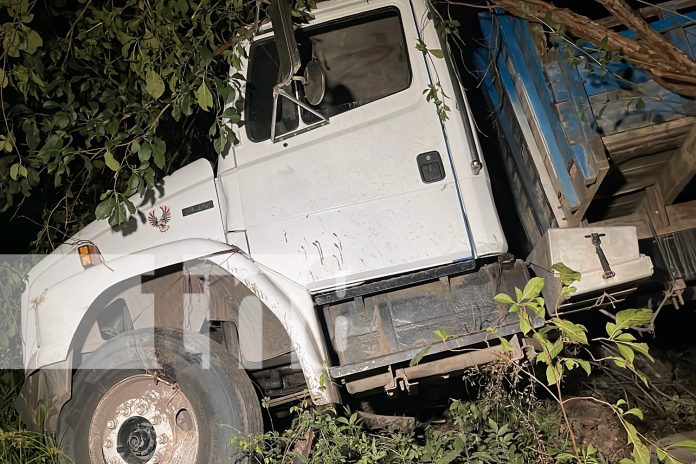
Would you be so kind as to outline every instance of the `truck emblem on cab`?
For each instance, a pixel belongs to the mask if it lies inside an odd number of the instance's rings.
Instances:
[[[148,215],[148,221],[150,225],[159,229],[163,233],[169,230],[169,223],[171,219],[171,209],[167,206],[160,206],[161,216],[157,217],[154,210],[150,211]]]

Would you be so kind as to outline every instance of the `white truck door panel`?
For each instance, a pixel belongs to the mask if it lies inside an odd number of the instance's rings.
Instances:
[[[268,111],[247,111],[248,126],[239,146],[235,147],[236,170],[250,252],[254,259],[312,290],[318,290],[474,257],[471,242],[445,139],[435,106],[424,98],[423,91],[430,83],[423,55],[415,50],[417,32],[409,2],[364,2],[336,12],[335,2],[328,2],[324,16],[321,2],[315,13],[320,26],[298,36],[298,44],[314,43],[313,53],[327,71],[327,98],[339,102],[337,107],[325,106],[331,122],[275,143],[265,140],[254,142],[248,136],[260,139],[258,126]],[[382,65],[391,61],[397,63],[388,65],[396,72],[410,69],[411,75],[405,89],[378,99],[371,96],[372,87],[391,79],[397,86],[404,76],[386,76]],[[337,22],[331,22],[331,15],[349,16],[351,10],[370,8],[372,12]],[[339,90],[359,101],[346,110],[334,111],[346,96],[337,94]],[[423,155],[424,175],[419,167],[419,154],[439,154],[442,166]],[[438,177],[438,169],[443,169],[444,179],[427,182]],[[249,72],[249,85],[254,85],[254,71]],[[253,45],[250,69],[255,66]],[[247,105],[254,105],[254,98],[248,99]],[[399,15],[404,32],[399,31]]]

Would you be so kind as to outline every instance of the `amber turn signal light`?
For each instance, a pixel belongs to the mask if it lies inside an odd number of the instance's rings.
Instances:
[[[101,254],[99,250],[96,246],[92,244],[84,245],[78,247],[78,252],[82,266],[85,268],[91,267],[102,263],[103,261]]]

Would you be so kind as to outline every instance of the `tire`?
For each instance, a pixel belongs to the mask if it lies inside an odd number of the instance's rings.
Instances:
[[[180,332],[164,329],[124,333],[106,343],[86,359],[74,377],[72,398],[61,411],[58,437],[61,447],[75,463],[114,464],[167,463],[190,464],[231,463],[237,453],[232,441],[232,437],[261,433],[263,429],[260,404],[251,381],[235,360],[216,342],[197,334],[186,334],[185,340]]]

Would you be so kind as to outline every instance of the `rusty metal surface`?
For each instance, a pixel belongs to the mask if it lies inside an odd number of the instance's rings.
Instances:
[[[349,381],[345,385],[348,392],[354,394],[382,389],[392,394],[398,389],[407,389],[413,380],[446,375],[461,371],[467,368],[500,360],[513,361],[521,359],[525,356],[524,351],[515,336],[511,341],[512,351],[507,351],[498,346],[480,349],[466,353],[454,355],[446,358],[400,369],[367,377]]]
[[[435,340],[434,330],[443,330],[452,336],[456,347],[466,346],[485,340],[487,327],[499,327],[499,334],[509,334],[517,332],[517,317],[508,313],[507,306],[496,303],[492,298],[499,292],[514,293],[514,286],[522,287],[528,278],[526,265],[520,260],[507,264],[496,263],[483,266],[476,271],[453,276],[446,276],[410,287],[366,296],[324,307],[323,311],[332,345],[340,361],[340,367],[335,366],[330,370],[333,376],[347,375],[359,370],[363,371],[397,362],[413,352]]]
[[[135,460],[155,464],[194,464],[197,458],[198,448],[198,420],[192,404],[177,385],[167,383],[147,374],[137,374],[123,380],[107,391],[98,404],[91,421],[88,441],[90,460],[94,463],[116,464]],[[140,457],[135,453],[143,453]]]
[[[666,235],[659,236],[653,240],[651,244],[653,261],[656,267],[674,278],[689,281],[696,279],[696,229],[692,229],[684,231]]]
[[[16,401],[16,406],[23,421],[31,430],[52,433],[56,433],[59,413],[65,403],[70,399],[72,378],[72,370],[68,367],[72,364],[71,359],[58,363],[33,373],[25,381],[19,396]],[[36,406],[42,403],[45,407],[45,419],[43,425],[44,429],[40,431],[41,423],[41,408]]]

